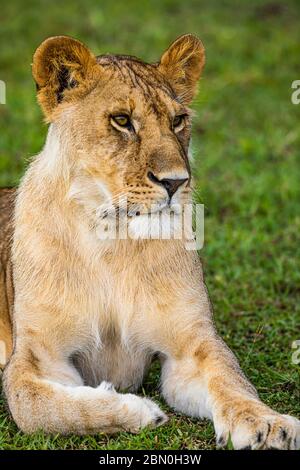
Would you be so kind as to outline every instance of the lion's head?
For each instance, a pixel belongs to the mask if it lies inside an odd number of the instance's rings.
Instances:
[[[186,201],[190,193],[190,169],[188,155],[191,127],[191,113],[188,107],[195,94],[197,83],[204,65],[204,49],[200,40],[193,35],[188,34],[180,37],[167,49],[158,63],[148,64],[132,56],[110,55],[94,56],[85,45],[74,39],[63,36],[50,38],[43,42],[35,53],[33,63],[33,75],[38,89],[38,98],[46,118],[51,124],[46,148],[53,172],[61,171],[61,176],[68,179],[68,196],[74,201],[84,206],[94,219],[106,218],[111,208],[122,210],[122,201],[126,200],[126,211],[131,216],[136,217]]]

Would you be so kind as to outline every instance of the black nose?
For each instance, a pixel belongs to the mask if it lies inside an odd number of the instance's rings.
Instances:
[[[164,187],[166,190],[170,198],[172,197],[179,187],[187,181],[188,181],[188,178],[178,179],[166,178],[160,179],[153,174],[152,172],[148,172],[148,177],[151,181]]]

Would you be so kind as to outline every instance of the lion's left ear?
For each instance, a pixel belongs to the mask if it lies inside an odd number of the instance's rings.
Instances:
[[[195,95],[198,81],[205,63],[205,51],[201,41],[197,36],[191,34],[187,34],[180,37],[172,43],[162,56],[157,68],[165,77],[171,85],[179,99],[185,104],[189,104]]]
[[[38,100],[45,115],[48,121],[53,120],[53,114],[57,107],[63,102],[78,98],[82,95],[89,85],[89,81],[93,76],[94,71],[97,66],[96,58],[84,44],[77,40],[66,36],[57,36],[46,39],[38,48],[35,53],[33,58],[32,71],[37,87]]]

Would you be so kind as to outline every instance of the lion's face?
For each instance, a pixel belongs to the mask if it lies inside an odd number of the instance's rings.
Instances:
[[[130,56],[93,56],[80,42],[64,37],[47,39],[40,47],[34,56],[33,73],[39,89],[38,97],[48,120],[53,122],[54,127],[65,134],[64,151],[68,153],[68,162],[70,166],[70,195],[94,211],[97,217],[106,218],[112,209],[119,211],[125,210],[131,218],[186,202],[190,193],[190,168],[188,158],[191,124],[191,117],[188,105],[193,95],[204,61],[203,47],[196,37],[188,35],[180,38],[167,50],[158,64],[147,64]]]
[[[77,149],[76,155],[81,157],[75,165],[98,182],[101,188],[117,201],[126,195],[128,205],[134,210],[142,213],[158,207],[162,207],[190,191],[190,172],[187,154],[190,135],[190,121],[188,108],[178,102],[171,88],[164,82],[154,67],[126,59],[117,59],[117,66],[113,59],[107,58],[99,61],[108,64],[106,69],[107,79],[106,84],[101,82],[84,98],[76,105],[74,111],[69,118],[72,122],[74,139],[72,143]]]

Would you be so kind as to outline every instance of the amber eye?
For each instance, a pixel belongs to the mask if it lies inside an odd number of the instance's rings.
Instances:
[[[185,115],[178,115],[174,117],[173,122],[173,128],[176,133],[177,130],[177,132],[181,130],[184,126],[185,122]]]
[[[131,129],[132,127],[131,121],[128,115],[116,115],[116,116],[112,116],[112,123],[114,123],[123,128]]]

